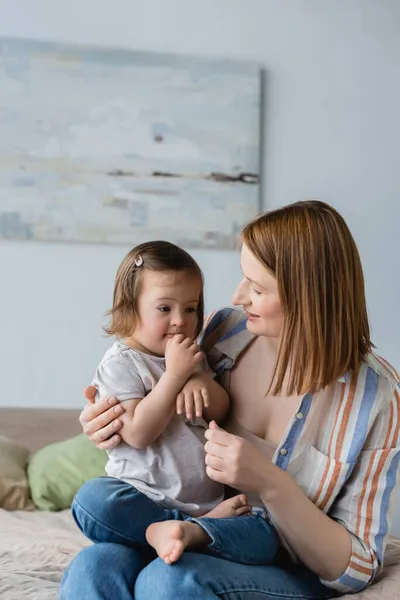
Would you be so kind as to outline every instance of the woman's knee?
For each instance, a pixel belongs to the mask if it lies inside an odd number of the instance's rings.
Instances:
[[[131,593],[135,580],[143,564],[140,555],[132,549],[116,544],[96,544],[83,549],[74,559],[65,572],[60,588],[60,600],[75,600],[79,598],[97,598],[99,592],[109,598],[117,597],[121,599],[132,598]]]

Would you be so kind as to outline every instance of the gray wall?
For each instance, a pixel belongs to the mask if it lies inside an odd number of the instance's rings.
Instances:
[[[373,335],[381,353],[400,367],[400,318],[399,313],[400,281],[398,263],[400,255],[400,176],[399,153],[400,127],[400,2],[394,0],[206,0],[196,3],[184,0],[71,0],[62,3],[43,0],[0,0],[0,35],[48,39],[180,53],[199,54],[253,60],[266,69],[264,178],[263,206],[267,208],[310,197],[319,197],[335,205],[343,214],[354,232],[364,264]],[[0,404],[78,406],[82,404],[81,391],[108,342],[101,336],[102,315],[109,306],[116,267],[128,248],[10,242],[0,246],[0,266],[2,331]],[[196,252],[206,275],[208,308],[228,303],[239,276],[238,259],[235,253]]]

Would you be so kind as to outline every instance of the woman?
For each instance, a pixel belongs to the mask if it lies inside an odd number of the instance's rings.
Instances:
[[[300,202],[262,215],[243,229],[241,263],[243,276],[232,301],[245,310],[225,309],[211,316],[201,342],[210,364],[231,397],[231,412],[224,430],[211,427],[206,433],[206,467],[210,478],[248,493],[260,496],[282,540],[283,555],[291,559],[264,566],[240,565],[213,556],[212,548],[219,540],[211,540],[207,553],[186,552],[173,567],[161,560],[118,544],[98,544],[85,549],[74,559],[63,580],[61,598],[137,600],[212,599],[327,598],[362,590],[371,583],[382,568],[389,509],[400,459],[400,387],[398,375],[386,361],[373,354],[365,301],[363,274],[357,248],[344,220],[332,207],[317,201]],[[86,407],[80,418],[86,433],[99,446],[107,449],[118,443],[119,415],[124,408],[113,400]],[[87,395],[92,403],[94,389],[88,388]]]

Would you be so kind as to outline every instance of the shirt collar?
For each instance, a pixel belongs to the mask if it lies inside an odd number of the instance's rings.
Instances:
[[[238,311],[236,312],[237,318],[234,320],[236,321],[232,326],[221,338],[215,345],[215,348],[231,360],[233,365],[239,356],[254,339],[256,336],[247,330],[246,323],[247,319],[244,313]],[[340,383],[346,383],[348,379],[349,373],[346,372],[336,380]]]

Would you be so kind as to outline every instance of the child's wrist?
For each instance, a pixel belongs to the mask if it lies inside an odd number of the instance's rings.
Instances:
[[[173,371],[167,369],[163,375],[163,379],[169,384],[173,386],[179,387],[178,392],[180,391],[180,390],[186,382],[188,378],[178,373],[174,373]]]

